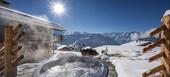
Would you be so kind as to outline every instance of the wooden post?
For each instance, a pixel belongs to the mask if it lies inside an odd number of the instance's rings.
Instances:
[[[167,42],[161,45],[162,51],[163,52],[165,52],[166,57],[165,55],[162,59],[163,62],[161,62],[165,65],[167,73],[167,76],[170,77],[170,16],[165,16],[163,22],[165,24],[166,28],[165,30],[161,32],[161,38],[165,38],[166,41]]]
[[[20,62],[24,57],[24,55],[22,55],[18,57],[17,56],[18,51],[20,51],[22,47],[23,46],[18,46],[18,41],[21,37],[22,35],[23,37],[23,32],[19,33],[19,29],[20,29],[22,25],[19,25],[13,29],[13,27],[11,26],[5,26],[4,39],[4,45],[0,50],[1,50],[0,53],[1,53],[0,56],[1,54],[0,59],[1,59],[0,62],[1,66],[0,67],[0,76],[9,77],[16,77],[17,73],[17,66],[18,62]]]
[[[12,31],[13,27],[11,26],[6,26],[5,29],[5,35],[4,40],[5,38],[4,45],[5,49],[4,50],[4,76],[7,77],[15,77],[17,73],[17,68],[12,66],[11,63],[13,59],[17,58],[16,54],[15,56],[12,56],[10,52],[12,51],[12,41],[13,43],[12,39],[13,33]]]

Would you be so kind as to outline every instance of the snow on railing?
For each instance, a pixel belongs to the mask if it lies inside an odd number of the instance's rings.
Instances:
[[[149,62],[155,61],[156,60],[160,58],[161,58],[161,65],[150,70],[143,73],[143,77],[147,77],[153,74],[160,72],[160,77],[170,77],[170,15],[167,15],[163,17],[161,23],[160,27],[150,33],[151,36],[158,34],[160,34],[160,39],[156,41],[152,44],[149,45],[143,49],[143,53],[144,53],[153,48],[160,45],[161,47],[161,52],[149,58]]]

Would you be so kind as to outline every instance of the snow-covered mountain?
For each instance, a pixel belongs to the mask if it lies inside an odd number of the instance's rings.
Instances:
[[[151,41],[156,39],[156,37],[149,37],[145,35],[147,35],[146,33],[136,32],[120,32],[104,33],[89,33],[83,32],[85,33],[77,32],[73,32],[71,33],[67,33],[64,35],[64,39],[61,43],[60,41],[60,44],[71,44],[77,47],[81,47],[88,46],[95,47],[103,45],[119,45],[129,42],[140,39],[141,40],[145,40],[149,41],[147,40]]]

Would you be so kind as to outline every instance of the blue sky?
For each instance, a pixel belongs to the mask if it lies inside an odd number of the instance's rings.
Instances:
[[[91,32],[95,33],[118,32],[129,32],[134,31],[143,32],[148,30],[152,28],[158,27],[160,22],[160,19],[164,13],[167,9],[170,9],[170,0],[63,0],[63,1],[68,9],[68,14],[63,17],[56,17],[51,11],[49,7],[49,2],[53,0],[8,0],[11,4],[11,8],[30,14],[39,16],[44,15],[46,15],[49,19],[51,21],[58,24],[62,25],[69,31]]]

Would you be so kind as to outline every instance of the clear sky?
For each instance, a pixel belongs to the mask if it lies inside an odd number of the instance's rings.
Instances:
[[[54,15],[49,7],[49,2],[53,0],[8,0],[11,4],[11,8],[30,14],[38,16],[47,16],[49,20],[55,23],[62,25],[69,31],[91,32],[95,33],[112,32],[125,32],[136,31],[143,32],[148,30],[152,28],[158,27],[160,22],[160,19],[164,13],[167,9],[170,9],[170,0],[64,0],[62,1],[68,9],[68,11],[67,15],[66,15],[61,18]]]

